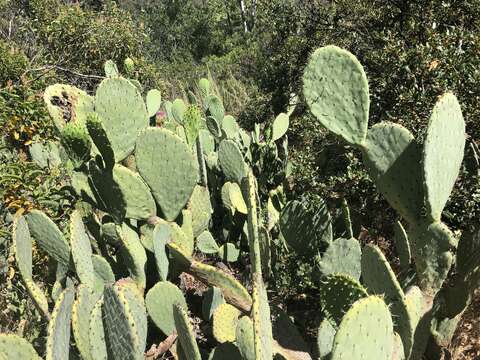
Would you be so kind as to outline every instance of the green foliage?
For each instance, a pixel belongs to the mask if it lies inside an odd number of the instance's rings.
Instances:
[[[2,40],[0,43],[0,87],[6,86],[8,81],[14,81],[18,80],[23,73],[27,70],[28,60],[21,50],[12,43],[9,43]]]

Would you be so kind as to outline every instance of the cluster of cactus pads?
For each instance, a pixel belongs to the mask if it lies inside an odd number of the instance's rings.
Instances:
[[[262,135],[259,125],[250,134],[239,127],[234,117],[226,114],[221,100],[212,92],[209,80],[201,79],[197,86],[202,99],[163,101],[159,90],[149,90],[144,100],[140,83],[121,76],[112,61],[105,65],[106,76],[93,97],[79,89],[66,85],[53,85],[45,91],[45,102],[61,134],[61,143],[73,165],[72,184],[81,199],[70,217],[70,227],[62,231],[44,214],[37,210],[15,216],[13,239],[18,267],[31,298],[49,323],[45,359],[65,359],[78,355],[85,360],[159,358],[164,344],[177,359],[303,360],[308,359],[421,359],[427,348],[435,352],[450,341],[456,326],[480,280],[480,233],[464,234],[459,243],[440,217],[457,177],[463,157],[466,129],[456,96],[448,93],[439,99],[432,113],[425,139],[417,142],[407,129],[392,123],[379,123],[368,129],[369,93],[365,70],[351,53],[330,45],[313,53],[304,73],[304,96],[312,112],[325,127],[363,151],[365,165],[380,191],[402,218],[396,225],[395,244],[401,263],[401,272],[396,276],[379,248],[370,244],[362,247],[353,234],[348,207],[344,202],[345,232],[334,241],[331,216],[326,206],[314,206],[303,200],[286,201],[281,184],[286,175],[288,114],[280,114]],[[310,351],[288,316],[277,307],[270,308],[264,279],[268,276],[272,235],[279,235],[300,257],[313,257],[318,267],[319,308],[322,314],[316,351]],[[217,344],[208,355],[197,342],[199,329],[193,325],[183,283],[196,280],[204,284],[201,315]],[[35,283],[32,272],[32,245],[33,241],[57,263],[56,282],[48,295]],[[0,358],[40,359],[30,343],[14,335],[0,335]],[[228,263],[242,260],[242,250],[249,254],[250,282],[247,286],[227,271],[209,264],[214,256]],[[164,339],[158,347],[148,348]]]

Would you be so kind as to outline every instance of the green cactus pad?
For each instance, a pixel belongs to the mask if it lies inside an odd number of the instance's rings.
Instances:
[[[88,116],[86,121],[86,125],[88,132],[96,147],[100,153],[103,159],[105,166],[108,170],[112,169],[115,163],[115,156],[111,144],[104,127],[101,118],[95,113],[93,113]]]
[[[303,75],[303,90],[306,101],[311,111],[327,129],[342,137],[348,142],[358,145],[364,142],[367,131],[370,105],[368,83],[364,69],[355,56],[347,51],[334,46],[325,46],[315,51],[310,58]]]
[[[89,334],[90,350],[90,354],[95,354],[95,359],[102,360],[107,360],[108,356],[107,351],[107,347],[105,339],[105,335],[102,317],[103,297],[97,301],[94,307],[91,312],[89,320]]]
[[[30,233],[39,246],[57,261],[67,267],[70,265],[70,249],[68,244],[63,235],[53,221],[47,217],[44,213],[38,210],[32,210],[26,217]]]
[[[209,80],[205,78],[201,78],[198,83],[198,87],[201,93],[201,95],[204,99],[205,98],[210,94],[211,85]]]
[[[420,288],[428,294],[432,295],[440,289],[447,276],[453,261],[453,255],[450,250],[456,247],[457,241],[452,233],[444,223],[421,223],[412,226],[409,235],[412,245],[412,253],[418,275]]]
[[[354,303],[343,319],[334,338],[331,360],[357,359],[362,360],[373,359],[392,360],[394,341],[393,325],[391,315],[387,306],[381,298],[374,296],[370,296]],[[362,339],[361,344],[352,339]]]
[[[231,140],[224,140],[219,144],[218,156],[218,160],[221,168],[227,180],[240,184],[242,179],[246,176],[246,165],[244,161],[243,156],[240,150],[235,142]]]
[[[90,327],[90,315],[102,294],[101,292],[97,292],[93,290],[88,286],[84,284],[80,284],[77,289],[77,297],[73,305],[72,312],[72,328],[76,346],[84,360],[93,360],[98,359],[91,352],[89,335]]]
[[[174,304],[173,309],[173,315],[177,332],[181,347],[186,359],[191,360],[201,360],[200,352],[197,344],[195,340],[195,335],[194,333],[183,304]]]
[[[230,342],[234,342],[236,337],[236,330],[239,316],[241,315],[241,312],[236,308],[229,304],[223,303],[218,306],[213,314],[213,335],[217,341],[221,343]]]
[[[221,289],[215,287],[211,287],[203,294],[202,309],[202,314],[205,320],[209,322],[213,315],[213,314],[219,305],[224,304],[225,302]]]
[[[136,137],[140,131],[148,126],[148,114],[143,100],[139,90],[126,79],[117,77],[119,78],[108,78],[102,81],[96,92],[95,101],[95,111],[99,114],[101,118],[114,152],[116,163],[127,157],[134,149]]]
[[[415,325],[410,316],[405,295],[396,277],[387,260],[381,251],[377,246],[369,244],[364,247],[362,255],[362,278],[369,292],[375,294],[383,295],[385,301],[390,307],[392,315],[395,320],[394,328],[400,335],[404,348],[404,354],[409,357],[413,345]]]
[[[135,69],[135,64],[132,58],[126,57],[124,61],[124,69],[126,73],[128,76],[132,76]]]
[[[160,108],[162,99],[160,91],[156,89],[152,89],[147,93],[146,98],[146,105],[148,113],[148,116],[151,117],[155,116],[157,112]]]
[[[243,214],[247,214],[247,207],[244,200],[240,187],[237,183],[233,182],[225,182],[222,187],[221,192],[222,201],[225,208],[229,209],[233,216],[236,211]]]
[[[286,242],[300,255],[309,257],[317,253],[330,244],[333,240],[332,227],[332,222],[331,217],[325,204],[321,204],[317,208],[313,208],[307,201],[302,201],[292,200],[282,210],[279,223],[281,233]]]
[[[422,292],[418,286],[412,286],[406,290],[405,295],[405,300],[413,328],[416,329],[421,319],[425,312],[426,304],[425,299]]]
[[[119,73],[118,68],[114,61],[111,60],[107,60],[104,65],[104,70],[106,77],[115,77],[119,76]]]
[[[244,360],[237,346],[236,346],[232,343],[223,343],[214,348],[211,352],[208,358],[208,360]]]
[[[124,197],[118,184],[114,181],[112,172],[101,169],[94,160],[89,162],[89,175],[88,183],[94,195],[96,204],[99,209],[108,213],[112,216],[117,223],[121,223],[125,217],[126,211],[126,206]]]
[[[0,334],[0,358],[7,360],[13,359],[32,360],[41,360],[41,358],[36,352],[31,344],[26,340],[17,335],[11,334]]]
[[[350,276],[343,274],[335,274],[326,276],[321,282],[319,290],[320,294],[320,302],[323,313],[333,324],[339,324],[345,314],[350,308],[355,301],[368,296],[367,292],[359,282]]]
[[[373,126],[368,133],[364,149],[364,160],[370,175],[375,182],[379,190],[385,197],[393,208],[410,222],[416,222],[422,217],[423,198],[424,200],[422,173],[420,165],[421,161],[421,149],[409,131],[400,125],[389,123],[380,123]]]
[[[70,243],[72,256],[77,274],[81,282],[87,285],[93,289],[95,276],[94,275],[94,270],[92,260],[92,251],[89,238],[84,225],[81,212],[79,210],[75,210],[71,215],[70,222]]]
[[[253,297],[254,301],[252,307],[252,313],[254,328],[254,332],[255,336],[254,339],[256,358],[263,360],[268,360],[273,358],[273,342],[272,327],[270,313],[270,309],[268,301],[267,293],[264,287],[260,273],[260,280],[254,279]]]
[[[214,254],[218,253],[219,249],[220,249],[212,235],[209,231],[203,231],[197,238],[197,248],[202,252],[206,254]]]
[[[248,311],[251,309],[252,299],[250,295],[243,285],[239,282],[231,275],[224,272],[212,266],[195,261],[191,261],[188,272],[197,277],[208,285],[220,288],[227,302],[244,311]]]
[[[462,235],[459,241],[457,250],[456,259],[456,269],[458,273],[465,277],[474,272],[474,270],[480,266],[480,256],[477,255],[480,253],[480,228],[473,231],[465,231]]]
[[[203,125],[203,121],[201,112],[199,107],[195,105],[190,105],[185,112],[183,118],[183,125],[185,130],[185,134],[187,139],[187,143],[192,146],[195,142],[198,136],[199,132]]]
[[[138,309],[131,304],[124,292],[130,291],[128,286],[108,285],[104,291],[104,300],[102,308],[103,325],[105,330],[105,338],[107,346],[107,351],[115,358],[130,360],[139,360],[143,359],[144,348],[141,347],[146,343],[142,329],[143,325],[138,323],[138,318],[143,317],[146,326],[146,313],[137,314]]]
[[[162,281],[153,286],[148,292],[145,299],[147,310],[150,317],[158,328],[167,336],[171,334],[175,331],[174,311],[173,309],[175,304],[180,304],[185,309],[187,309],[187,305],[184,297],[180,289],[173,284],[167,281]]]
[[[219,124],[215,118],[211,116],[208,116],[206,120],[206,124],[207,128],[212,135],[213,136],[216,138],[220,138],[222,135],[222,131]]]
[[[424,146],[423,159],[424,175],[426,200],[429,216],[432,221],[440,221],[442,211],[449,197],[459,173],[464,154],[465,142],[465,125],[460,106],[454,94],[446,93],[437,101],[431,115]]]
[[[68,359],[70,348],[70,326],[73,302],[74,302],[74,291],[72,288],[68,288],[62,292],[62,293],[57,300],[49,323],[46,350],[46,360],[59,360]]]
[[[230,115],[226,115],[223,119],[221,125],[222,130],[225,135],[226,139],[235,139],[237,138],[239,134],[240,128],[237,122],[234,117]]]
[[[400,261],[400,265],[404,271],[409,268],[411,261],[411,253],[409,241],[408,236],[400,221],[397,221],[394,226],[394,238],[395,248]]]
[[[197,180],[198,172],[198,165],[196,160],[186,144],[179,138],[167,130],[156,128],[151,128],[142,132],[137,139],[136,152],[137,167],[140,173],[149,186],[166,219],[171,221],[176,218],[189,199],[194,189]]]
[[[169,268],[169,261],[168,256],[166,252],[166,243],[170,240],[171,236],[170,234],[171,230],[170,226],[166,223],[161,222],[155,226],[152,237],[153,239],[153,248],[158,272],[161,280],[166,282]]]
[[[285,135],[288,129],[289,125],[289,116],[284,113],[280,113],[275,119],[272,125],[272,136],[271,141],[276,141],[281,138]]]
[[[255,360],[254,332],[253,323],[251,319],[247,316],[242,316],[238,321],[236,332],[236,342],[242,356],[246,360]]]
[[[48,300],[45,294],[41,288],[31,279],[25,279],[24,277],[25,286],[30,296],[38,309],[46,319],[50,319]]]
[[[193,254],[194,246],[194,241],[193,237],[189,237],[182,229],[179,225],[173,222],[169,222],[168,224],[170,227],[170,241],[176,244],[181,247],[185,254],[189,255],[189,256]]]
[[[69,123],[63,127],[60,135],[60,139],[61,143],[65,149],[69,158],[72,162],[74,167],[77,168],[81,167],[84,163],[90,159],[92,145],[90,138],[86,129],[83,124],[73,123]]]
[[[123,279],[118,281],[116,285],[119,294],[123,297],[127,304],[135,324],[137,330],[138,342],[139,340],[138,346],[139,352],[143,353],[145,349],[146,345],[148,325],[147,320],[147,312],[142,291],[141,293],[135,283],[129,279]]]
[[[74,123],[85,124],[86,118],[89,113],[93,112],[93,98],[84,91],[69,85],[55,84],[48,87],[47,88],[44,93],[44,101],[50,114],[56,126],[60,131],[67,123]]]
[[[218,124],[222,124],[222,122],[225,116],[225,110],[222,102],[218,97],[214,95],[209,95],[205,100],[205,107],[207,111],[207,114],[211,116],[216,120]]]
[[[184,116],[186,110],[186,106],[184,101],[181,99],[177,99],[175,100],[174,100],[171,107],[171,111],[173,118],[177,123],[182,124],[183,124]]]
[[[95,195],[89,183],[89,179],[87,175],[82,172],[77,171],[73,171],[73,173],[71,177],[72,185],[77,195],[81,197],[85,201],[91,203],[95,203]]]
[[[336,332],[336,330],[327,319],[323,319],[320,324],[318,330],[317,341],[317,345],[320,359],[328,359],[328,357],[331,353]]]
[[[359,280],[361,273],[361,250],[360,243],[355,238],[347,239],[340,238],[331,243],[323,255],[320,264],[320,270],[323,275],[328,275],[336,273],[343,273],[352,276],[355,280]]]
[[[118,185],[125,201],[126,211],[125,217],[132,219],[143,220],[147,219],[152,216],[156,215],[156,208],[155,201],[148,187],[138,173],[136,173],[125,167],[117,164],[113,169],[113,179]]]
[[[37,163],[40,167],[53,169],[61,166],[63,154],[60,153],[60,149],[56,141],[46,141],[45,143],[41,142],[33,142],[29,148],[29,153],[31,157],[33,162]]]
[[[192,218],[193,234],[195,238],[203,232],[203,231],[208,229],[209,224],[213,211],[212,205],[210,199],[210,194],[207,188],[197,185],[194,189],[189,201],[189,208],[192,213]]]
[[[120,252],[121,259],[128,270],[130,277],[134,280],[138,287],[143,292],[146,286],[146,276],[145,269],[147,258],[145,250],[140,241],[137,233],[126,224],[123,224],[121,229],[122,237],[122,243],[123,245]]]
[[[13,224],[12,238],[14,243],[15,257],[17,264],[23,279],[32,279],[32,240],[30,234],[29,228],[24,216],[15,217]]]
[[[94,272],[95,284],[93,288],[98,289],[103,291],[104,284],[112,283],[115,282],[115,276],[110,265],[106,259],[100,255],[93,254],[92,257],[92,261]]]
[[[219,248],[218,253],[222,260],[228,262],[233,262],[237,261],[240,254],[240,250],[232,243],[225,243]]]
[[[180,228],[183,233],[188,240],[189,244],[189,248],[191,245],[192,251],[193,254],[194,240],[193,232],[192,219],[192,213],[190,209],[183,209],[182,212],[182,222]]]

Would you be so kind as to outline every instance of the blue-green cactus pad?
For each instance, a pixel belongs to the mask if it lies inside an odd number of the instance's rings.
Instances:
[[[100,115],[115,155],[116,162],[123,160],[134,150],[136,137],[140,131],[148,126],[148,116],[145,104],[139,91],[129,80],[119,77],[103,79],[96,92],[95,101],[95,111]]]
[[[137,139],[136,150],[136,158],[138,170],[150,188],[166,219],[171,221],[175,219],[187,202],[192,193],[198,177],[198,163],[187,145],[177,136],[167,130],[156,128],[149,128],[142,132]]]
[[[460,106],[456,97],[451,93],[445,93],[436,103],[431,115],[424,146],[423,159],[426,202],[430,218],[434,221],[440,221],[441,214],[452,190],[459,173],[464,154],[465,142],[465,125]]]
[[[320,270],[323,275],[328,275],[336,273],[343,273],[352,276],[354,279],[359,280],[361,273],[361,250],[360,243],[355,238],[347,239],[340,238],[332,242],[322,256],[322,259],[320,263]]]
[[[364,142],[367,131],[369,112],[369,92],[367,78],[362,66],[353,54],[334,46],[325,46],[315,51],[310,58],[303,75],[303,90],[306,101],[312,112],[326,128],[353,144],[360,144]]]

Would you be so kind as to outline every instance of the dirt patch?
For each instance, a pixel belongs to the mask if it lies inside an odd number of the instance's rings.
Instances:
[[[451,348],[452,358],[456,360],[480,360],[480,289],[478,289],[475,294],[474,299],[463,316],[452,341]]]

